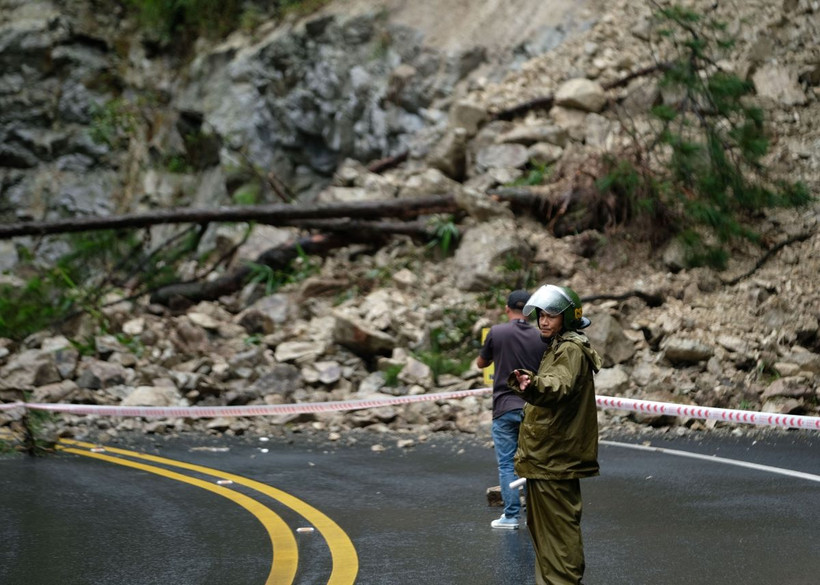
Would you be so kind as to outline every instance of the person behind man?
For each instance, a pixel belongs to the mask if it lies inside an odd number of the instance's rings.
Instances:
[[[526,290],[514,290],[509,294],[505,308],[508,322],[493,326],[488,333],[476,362],[477,367],[484,369],[494,362],[492,406],[493,412],[492,433],[504,510],[500,517],[490,523],[493,528],[518,529],[520,522],[520,498],[517,488],[510,488],[509,484],[516,479],[513,458],[516,451],[524,401],[507,386],[507,378],[515,368],[535,370],[540,362],[545,346],[541,339],[539,331],[528,322],[522,311],[530,296]]]
[[[533,293],[523,311],[526,316],[536,311],[541,336],[547,345],[538,369],[518,368],[508,378],[508,385],[526,401],[515,463],[516,474],[527,479],[527,521],[535,552],[537,585],[576,585],[582,582],[585,566],[581,529],[582,503],[579,479],[599,475],[597,410],[593,375],[601,368],[602,360],[585,335],[578,331],[591,323],[584,315],[580,299],[573,289],[546,284]]]

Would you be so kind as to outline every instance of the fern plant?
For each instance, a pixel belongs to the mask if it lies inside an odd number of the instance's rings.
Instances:
[[[432,233],[432,240],[427,244],[427,248],[430,249],[438,247],[443,255],[447,256],[457,243],[460,235],[458,227],[453,219],[452,215],[435,215],[427,222]]]

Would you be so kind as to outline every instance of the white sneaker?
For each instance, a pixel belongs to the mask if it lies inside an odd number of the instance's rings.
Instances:
[[[518,529],[520,524],[518,517],[509,518],[502,514],[499,518],[491,522],[491,527],[495,528],[510,529]]]

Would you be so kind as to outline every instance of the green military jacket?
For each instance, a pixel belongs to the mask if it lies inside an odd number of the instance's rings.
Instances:
[[[528,372],[532,378],[530,385],[522,392],[513,373],[508,379],[508,386],[526,401],[515,459],[515,471],[519,477],[554,480],[574,479],[598,475],[599,469],[597,459],[598,441],[597,409],[593,376],[602,366],[602,359],[591,346],[587,337],[580,333],[571,331],[558,334],[545,352],[537,373]]]

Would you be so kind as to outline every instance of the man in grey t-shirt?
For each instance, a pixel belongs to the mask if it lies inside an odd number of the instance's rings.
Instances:
[[[515,290],[509,294],[505,308],[508,322],[493,326],[487,335],[475,365],[482,369],[494,362],[493,393],[493,412],[492,435],[496,455],[501,493],[504,504],[504,513],[490,524],[495,528],[517,529],[520,524],[520,501],[518,490],[510,488],[509,484],[516,479],[513,458],[517,448],[519,427],[521,423],[524,401],[507,387],[507,378],[514,369],[537,371],[545,348],[538,329],[530,325],[522,311],[530,296],[526,290]]]

